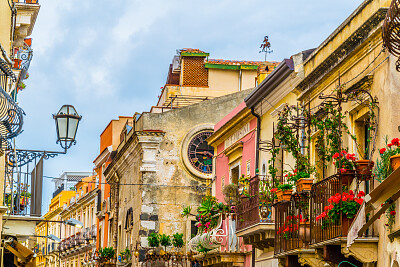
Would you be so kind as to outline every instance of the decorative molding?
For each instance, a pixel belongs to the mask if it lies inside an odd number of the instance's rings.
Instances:
[[[352,244],[348,249],[346,246],[346,244],[342,244],[342,248],[341,250],[343,255],[346,257],[352,256],[361,262],[366,263],[368,263],[377,262],[378,258],[378,247],[377,243],[365,242],[357,242]]]
[[[326,74],[333,70],[336,67],[352,53],[358,47],[370,36],[371,31],[381,23],[384,19],[386,15],[387,8],[380,8],[362,25],[348,38],[319,65],[308,75],[300,83],[297,87],[298,90],[304,93],[312,88],[324,78]]]
[[[301,266],[320,267],[333,266],[328,262],[324,261],[324,259],[317,253],[302,253],[298,255],[298,262],[299,262]]]

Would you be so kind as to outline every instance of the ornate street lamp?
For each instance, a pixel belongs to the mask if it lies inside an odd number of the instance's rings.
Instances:
[[[80,120],[83,117],[79,115],[76,110],[72,105],[63,105],[57,114],[53,115],[54,120],[55,119],[57,135],[57,142],[55,143],[60,143],[61,147],[66,150],[70,148],[72,144],[77,144],[75,139],[78,126]]]

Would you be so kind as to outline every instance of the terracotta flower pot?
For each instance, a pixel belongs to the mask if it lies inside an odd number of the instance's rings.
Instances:
[[[284,191],[280,190],[279,189],[276,193],[278,198],[278,202],[281,201],[290,201],[293,189],[292,191],[292,189],[288,189]]]
[[[351,184],[355,176],[355,170],[346,170],[346,171],[341,173],[342,182],[343,183],[341,184],[346,186]]]
[[[348,218],[344,216],[342,219],[341,229],[342,235],[343,236],[347,236],[348,232],[349,229],[354,219],[355,218],[349,219]]]
[[[400,155],[393,155],[395,156],[391,156],[390,159],[390,163],[393,171],[394,171],[398,168],[400,167]]]
[[[372,170],[374,166],[374,162],[369,160],[359,160],[357,161],[356,162],[356,172],[358,176],[359,179],[364,180],[368,180],[370,179],[372,174]]]
[[[296,186],[297,192],[307,191],[311,191],[311,190],[313,183],[313,179],[311,178],[301,178],[296,182]]]

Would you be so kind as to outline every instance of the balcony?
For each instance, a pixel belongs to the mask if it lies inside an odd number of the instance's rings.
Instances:
[[[293,194],[290,201],[282,201],[274,204],[275,210],[275,226],[274,253],[277,258],[283,255],[290,255],[294,253],[296,254],[303,249],[308,249],[311,237],[310,229],[309,208],[309,193]]]
[[[199,266],[243,266],[246,254],[251,251],[250,247],[244,245],[242,238],[237,237],[235,230],[235,221],[229,216],[225,219],[225,215],[219,215],[219,222],[217,226],[209,232],[199,233],[188,242],[188,247],[192,252],[199,253],[195,258],[201,265]]]
[[[17,12],[15,30],[15,36],[14,47],[23,47],[25,38],[31,35],[39,12],[40,6],[37,0],[13,0]]]
[[[249,192],[250,198],[242,198],[240,202],[237,206],[237,229],[236,233],[238,237],[243,237],[245,244],[250,244],[260,249],[271,247],[274,245],[274,224],[272,218],[272,203],[264,202],[261,198],[260,202],[260,193],[262,193],[263,184],[269,181],[264,178],[260,180],[260,176],[256,176],[250,179]]]
[[[362,237],[358,238],[351,247],[347,248],[347,237],[349,229],[354,219],[349,219],[340,212],[337,217],[328,219],[324,213],[327,212],[327,206],[332,205],[332,196],[337,196],[333,204],[342,206],[344,202],[344,196],[349,193],[343,191],[342,180],[342,176],[338,174],[329,177],[313,185],[311,192],[310,209],[310,219],[311,233],[310,248],[323,250],[323,258],[327,261],[338,264],[340,260],[347,260],[357,265],[364,263],[371,263],[377,261],[377,244],[379,239],[373,226],[369,227]],[[334,257],[331,255],[337,255]]]

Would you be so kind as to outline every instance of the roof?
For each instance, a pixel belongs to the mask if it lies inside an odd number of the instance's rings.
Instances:
[[[294,63],[292,59],[284,59],[271,73],[245,98],[246,105],[250,108],[254,107],[264,98],[280,84],[282,80],[289,76],[294,70]]]
[[[238,60],[233,60],[215,59],[209,59],[205,62],[208,63],[212,64],[231,65],[254,65],[258,66],[265,65],[277,65],[278,63],[279,62],[260,61],[248,61],[242,60],[244,61]]]
[[[207,53],[198,49],[190,48],[183,48],[179,51],[181,52],[194,53]]]

